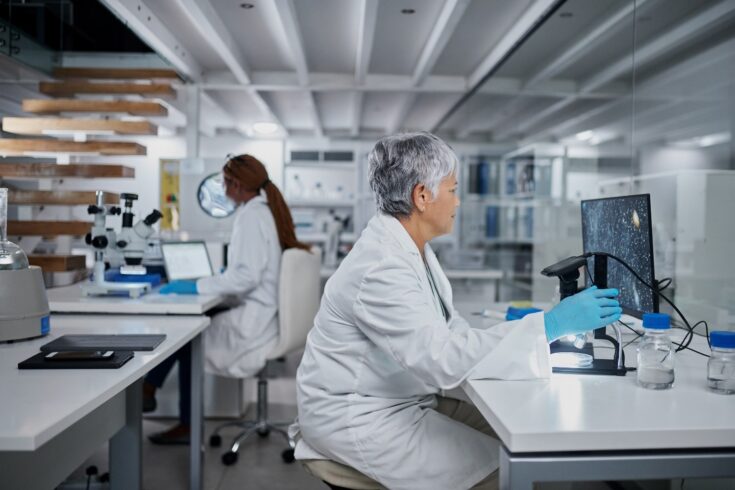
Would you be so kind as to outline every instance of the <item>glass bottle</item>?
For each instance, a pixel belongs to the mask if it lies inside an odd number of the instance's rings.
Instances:
[[[293,185],[291,189],[290,196],[291,199],[296,199],[296,200],[305,198],[304,191],[304,186],[298,174],[293,174]]]
[[[28,269],[29,263],[26,254],[19,246],[7,240],[7,218],[8,192],[8,188],[0,188],[0,270],[11,270]]]
[[[708,387],[715,392],[723,394],[735,394],[735,332],[729,331],[714,331],[710,333],[711,356],[708,362]]]
[[[673,385],[675,377],[674,370],[674,356],[675,350],[669,335],[670,329],[670,318],[667,314],[653,313],[643,314],[643,325],[645,332],[638,348],[637,357],[637,384],[645,388],[652,389],[668,389]]]

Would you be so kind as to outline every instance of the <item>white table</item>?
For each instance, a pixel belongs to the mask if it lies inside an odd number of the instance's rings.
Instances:
[[[553,374],[550,380],[515,381],[473,380],[463,384],[464,391],[492,426],[502,442],[500,458],[500,489],[532,489],[534,481],[573,481],[713,477],[735,477],[735,397],[711,393],[706,386],[706,358],[685,350],[676,355],[676,383],[671,390],[653,391],[637,387],[635,372],[630,372],[626,377],[564,374]],[[635,366],[635,344],[626,350],[626,366]],[[698,337],[691,346],[702,352],[708,352],[706,341]],[[477,306],[461,311],[474,323],[490,321],[468,315]]]
[[[50,311],[60,313],[94,313],[117,314],[184,315],[202,315],[211,309],[219,305],[224,301],[224,297],[219,295],[180,295],[172,294],[164,295],[158,294],[158,288],[138,298],[131,298],[115,296],[100,296],[86,297],[82,295],[80,283],[69,286],[47,289]]]
[[[105,442],[110,440],[110,489],[136,490],[141,488],[142,444],[141,410],[142,376],[188,342],[192,345],[192,383],[191,488],[200,488],[202,479],[202,347],[200,334],[209,324],[208,317],[121,316],[99,315],[52,315],[51,320],[51,333],[43,338],[9,344],[0,344],[0,392],[4,395],[0,407],[0,471],[3,489],[52,489]],[[17,364],[38,352],[40,346],[63,334],[109,333],[128,334],[137,333],[166,334],[166,340],[152,352],[136,352],[134,357],[119,369],[81,370],[18,370]]]

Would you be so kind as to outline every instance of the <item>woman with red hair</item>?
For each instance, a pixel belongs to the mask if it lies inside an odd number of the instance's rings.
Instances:
[[[263,164],[252,155],[243,154],[228,159],[223,168],[226,195],[237,205],[228,252],[227,269],[221,274],[192,281],[173,281],[160,289],[161,294],[218,294],[227,296],[229,309],[214,315],[210,326],[205,332],[205,367],[207,371],[224,376],[240,378],[254,376],[265,364],[267,355],[276,344],[278,335],[277,314],[277,297],[280,260],[283,250],[291,248],[309,249],[297,240],[291,214],[280,191],[270,180]],[[144,411],[155,410],[155,390],[160,387],[176,361],[180,360],[180,423],[175,428],[149,437],[156,444],[187,444],[189,439],[190,405],[190,352],[188,344],[149,373],[144,384]]]

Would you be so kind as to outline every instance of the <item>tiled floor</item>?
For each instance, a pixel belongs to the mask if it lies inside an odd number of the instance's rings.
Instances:
[[[234,427],[221,432],[223,436],[223,447],[217,448],[206,447],[204,470],[204,490],[233,490],[256,489],[281,490],[323,490],[329,488],[305,472],[298,462],[287,464],[282,461],[281,452],[288,446],[279,434],[273,433],[267,438],[254,437],[243,443],[239,453],[239,459],[234,465],[227,467],[221,463],[221,454],[227,450],[226,446],[237,431]],[[188,489],[188,446],[157,446],[152,444],[145,438],[143,448],[143,488],[147,490],[164,489]],[[72,482],[86,482],[84,471],[87,466],[95,464],[101,473],[108,471],[107,447],[99,451],[92,457],[71,477],[67,488],[86,488]],[[272,405],[271,410],[274,420],[291,419],[295,416],[295,406]],[[165,429],[175,421],[169,420],[156,420],[144,419],[144,431],[145,435]],[[205,439],[207,442],[212,430],[222,421],[206,421],[205,426]]]

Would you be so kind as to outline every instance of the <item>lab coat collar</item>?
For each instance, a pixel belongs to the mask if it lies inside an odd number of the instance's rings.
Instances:
[[[238,211],[244,211],[248,206],[252,207],[258,203],[267,204],[267,198],[262,192],[256,196],[245,203],[238,206]]]
[[[420,256],[418,248],[413,240],[406,230],[397,218],[383,213],[379,213],[375,216],[378,221],[397,241],[401,247],[403,249],[412,254]]]

